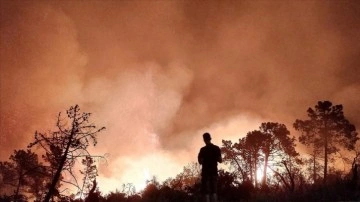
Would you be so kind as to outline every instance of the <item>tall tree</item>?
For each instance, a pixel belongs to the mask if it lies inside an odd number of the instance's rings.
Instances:
[[[258,172],[257,171],[259,167],[260,161],[261,153],[260,153],[265,144],[267,144],[270,138],[268,134],[262,133],[262,132],[258,130],[253,130],[255,131],[248,132],[246,138],[246,143],[247,147],[249,150],[251,158],[251,162],[247,162],[252,165],[252,169],[250,171],[254,176],[254,182],[256,188],[258,185],[258,180],[257,176]]]
[[[279,168],[284,171],[288,170],[291,171],[291,169],[288,169],[290,164],[293,165],[289,160],[294,161],[298,154],[295,150],[295,137],[290,138],[290,133],[284,124],[269,122],[261,123],[259,130],[255,130],[247,133],[246,137],[239,139],[239,142],[234,144],[230,141],[223,140],[222,151],[224,155],[224,161],[228,162],[237,169],[238,173],[240,173],[243,180],[246,181],[250,176],[250,180],[256,187],[258,184],[258,169],[261,164],[263,165],[263,177],[261,180],[263,185],[266,185],[268,162],[273,161],[272,166]],[[284,162],[282,163],[275,163],[277,162]]]
[[[14,163],[7,161],[2,161],[4,162],[0,162],[0,194],[4,194],[3,190],[4,191],[7,190],[7,187],[15,187],[17,186],[16,181],[17,183],[16,176],[16,171]]]
[[[295,158],[292,156],[286,155],[283,158],[276,161],[275,162],[274,166],[269,166],[270,170],[272,170],[274,174],[274,177],[279,180],[278,181],[282,183],[286,190],[292,192],[295,190],[295,186],[296,182],[300,182],[301,185],[303,177],[301,170],[301,166],[303,163],[299,158]],[[278,169],[281,167],[283,169]],[[275,166],[277,167],[275,170]]]
[[[247,161],[247,157],[245,149],[245,138],[241,138],[243,139],[239,139],[239,143],[234,143],[234,144],[229,140],[222,140],[222,145],[221,150],[223,155],[223,159],[224,163],[229,164],[235,169],[236,174],[240,174],[241,179],[245,182],[248,178],[248,174],[247,170],[248,166]]]
[[[256,187],[258,183],[257,175],[257,171],[260,164],[262,162],[261,153],[264,146],[269,140],[269,135],[265,134],[258,130],[255,130],[247,133],[246,137],[240,138],[239,142],[232,144],[232,142],[227,140],[223,140],[223,145],[221,149],[224,155],[224,162],[228,163],[236,168],[236,172],[240,174],[243,182],[250,180]]]
[[[327,180],[328,168],[328,164],[329,156],[339,151],[340,147],[350,150],[354,149],[355,144],[358,139],[358,134],[354,125],[349,122],[344,115],[342,105],[334,105],[329,101],[319,101],[315,108],[316,109],[310,108],[307,111],[309,119],[305,120],[301,120],[297,119],[294,124],[295,129],[302,132],[302,134],[299,138],[300,142],[305,145],[315,147],[319,147],[323,148],[324,154],[324,174],[323,181],[325,184]]]
[[[79,172],[84,176],[83,179],[83,183],[80,191],[80,195],[79,198],[82,199],[82,195],[85,194],[87,194],[88,195],[93,185],[93,181],[95,180],[98,175],[98,171],[96,165],[93,163],[95,163],[94,159],[90,156],[86,156],[83,160],[82,158],[82,164],[84,167],[84,169]]]
[[[22,192],[28,192],[21,188],[31,188],[36,185],[36,182],[40,180],[44,180],[46,171],[45,167],[38,160],[38,156],[33,152],[29,150],[15,150],[14,153],[10,157],[10,162],[0,162],[0,173],[5,177],[4,182],[16,188],[15,189],[13,198],[14,201],[18,201]]]
[[[223,145],[221,148],[222,152],[224,155],[223,159],[225,163],[229,163],[235,170],[235,174],[244,182],[249,181],[255,184],[254,179],[256,169],[253,167],[258,167],[253,164],[258,164],[260,155],[261,148],[262,134],[260,134],[260,131],[253,131],[248,133],[246,137],[240,138],[238,142],[234,143],[228,140],[222,140]],[[255,144],[256,148],[253,147],[253,144]],[[259,135],[261,137],[256,137]]]
[[[260,131],[264,134],[264,139],[262,143],[262,151],[264,155],[264,164],[262,184],[266,186],[267,172],[268,164],[269,160],[275,160],[287,162],[285,161],[289,159],[285,156],[294,157],[298,156],[298,154],[295,150],[295,137],[291,138],[289,131],[284,124],[277,123],[273,122],[265,122],[267,123],[262,123],[260,127]]]
[[[307,169],[306,170],[308,173],[308,179],[313,182],[311,183],[316,183],[321,177],[321,173],[323,169],[323,166],[319,160],[323,157],[323,152],[322,148],[317,147],[313,147],[311,154],[310,152],[309,155],[310,157],[304,159],[304,163],[307,165]]]
[[[48,202],[53,195],[60,178],[63,171],[66,171],[76,179],[73,173],[72,169],[77,158],[83,158],[87,156],[91,156],[87,149],[92,141],[94,147],[97,143],[97,134],[101,131],[105,129],[105,127],[98,129],[94,124],[89,122],[89,120],[91,113],[85,113],[87,112],[80,113],[80,107],[77,105],[70,107],[66,112],[68,117],[62,117],[60,112],[58,116],[56,125],[57,127],[56,131],[48,134],[36,132],[35,135],[35,141],[28,146],[31,147],[37,145],[44,149],[46,153],[45,157],[51,164],[56,169],[52,179],[49,189],[45,197],[44,201]],[[67,182],[79,187],[78,183],[74,183]]]

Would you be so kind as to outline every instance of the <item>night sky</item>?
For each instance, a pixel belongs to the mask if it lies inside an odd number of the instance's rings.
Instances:
[[[139,189],[151,175],[156,175],[161,180],[174,176],[182,170],[182,166],[195,161],[199,149],[202,145],[202,133],[207,131],[212,134],[214,143],[220,145],[222,139],[237,140],[251,130],[257,129],[262,121],[274,121],[286,124],[293,136],[298,134],[292,128],[295,119],[306,118],[307,107],[313,107],[321,100],[329,100],[336,104],[343,104],[346,117],[359,128],[360,122],[360,1],[159,1],[11,1],[1,0],[0,110],[0,160],[6,160],[15,149],[24,149],[33,139],[35,130],[46,131],[54,128],[57,114],[78,103],[82,110],[93,113],[92,120],[97,126],[106,126],[107,130],[99,134],[97,147],[90,150],[95,154],[107,154],[109,163],[100,165],[99,188],[106,191],[120,187],[121,183],[133,182]]]

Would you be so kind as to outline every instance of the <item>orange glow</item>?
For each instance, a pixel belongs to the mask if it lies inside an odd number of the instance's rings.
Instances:
[[[263,177],[263,169],[262,168],[258,168],[256,172],[257,176],[257,181],[260,182],[261,182],[261,181]]]
[[[71,105],[78,104],[83,111],[92,113],[92,121],[98,126],[105,126],[107,130],[98,135],[98,144],[89,150],[96,155],[110,154],[106,163],[99,163],[99,189],[105,193],[119,189],[123,183],[133,183],[138,191],[142,189],[149,178],[156,176],[160,182],[179,173],[185,165],[196,160],[199,150],[203,145],[201,134],[205,131],[211,132],[215,144],[220,146],[223,139],[236,141],[250,131],[258,128],[262,121],[284,122],[293,135],[298,136],[291,126],[297,118],[304,116],[304,110],[318,100],[328,99],[345,106],[344,111],[353,124],[360,129],[360,59],[360,30],[357,10],[346,4],[323,1],[194,1],[161,1],[2,1],[0,8],[0,47],[0,161],[8,159],[13,150],[25,148],[32,141],[34,132],[51,130],[54,126],[58,112],[66,110]],[[306,150],[298,144],[300,151]],[[263,174],[258,170],[258,177]]]

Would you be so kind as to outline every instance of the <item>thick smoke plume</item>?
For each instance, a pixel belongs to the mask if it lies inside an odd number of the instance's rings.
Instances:
[[[276,121],[284,123],[290,128],[296,118],[305,118],[307,107],[314,106],[318,100],[330,100],[335,104],[344,104],[345,114],[351,122],[360,128],[360,4],[356,1],[307,1],[303,2],[285,1],[278,2],[240,1],[81,1],[50,2],[46,1],[1,1],[1,63],[0,78],[1,114],[0,159],[7,159],[14,149],[24,148],[32,139],[34,131],[51,129],[55,125],[56,114],[74,104],[79,104],[84,111],[92,112],[95,124],[107,127],[107,131],[99,135],[99,145],[93,152],[110,154],[108,166],[101,166],[101,177],[104,188],[106,183],[139,182],[145,179],[130,176],[161,175],[160,178],[173,176],[188,162],[196,160],[197,151],[201,145],[201,134],[206,130],[213,134],[215,143],[220,144],[221,139],[236,139],[259,126],[262,121]]]

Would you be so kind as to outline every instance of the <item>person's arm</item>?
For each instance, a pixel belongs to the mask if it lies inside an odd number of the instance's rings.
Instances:
[[[202,165],[203,161],[203,156],[202,151],[201,149],[198,155],[198,163]]]
[[[221,152],[220,148],[218,146],[218,156],[217,161],[220,163],[222,163],[222,159]]]

